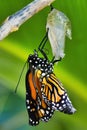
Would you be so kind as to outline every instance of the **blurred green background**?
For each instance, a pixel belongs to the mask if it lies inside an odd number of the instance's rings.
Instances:
[[[54,116],[52,118],[48,123],[40,122],[40,124],[36,127],[32,127],[28,125],[28,117],[26,108],[25,103],[25,75],[27,70],[27,66],[25,69],[22,76],[17,93],[15,95],[14,90],[18,81],[22,68],[29,54],[32,53],[35,48],[37,48],[41,40],[45,33],[45,28],[47,15],[50,9],[48,7],[43,10],[34,16],[22,25],[18,31],[11,34],[7,37],[4,40],[0,41],[0,130],[50,130],[48,129],[53,130],[53,129],[57,130],[87,130],[87,51],[87,0],[56,0],[53,5],[59,10],[63,12],[70,18],[72,25],[72,38],[74,38],[70,41],[67,37],[66,39],[66,43],[65,52],[66,54],[63,60],[57,65],[55,65],[55,73],[60,80],[61,80],[65,87],[74,106],[77,110],[77,112],[73,115],[67,115],[59,112],[55,112]],[[6,17],[12,14],[20,9],[32,1],[30,0],[14,0],[16,1],[8,0],[2,0],[4,1],[0,1],[0,25],[6,18]]]

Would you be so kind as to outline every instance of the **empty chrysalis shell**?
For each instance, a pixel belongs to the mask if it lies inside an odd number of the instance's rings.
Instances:
[[[46,28],[48,31],[48,36],[52,49],[53,54],[55,57],[55,59],[59,59],[60,57],[63,58],[65,54],[64,53],[65,35],[66,36],[71,39],[71,25],[70,21],[67,16],[63,13],[55,9],[53,9],[48,15]]]

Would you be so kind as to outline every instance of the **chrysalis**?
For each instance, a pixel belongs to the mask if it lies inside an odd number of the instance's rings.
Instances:
[[[65,54],[64,53],[65,35],[66,36],[71,39],[71,25],[70,21],[67,16],[63,13],[55,9],[53,9],[48,15],[46,28],[48,31],[48,36],[52,49],[53,54],[55,57],[55,59],[59,59],[60,57],[63,58]]]

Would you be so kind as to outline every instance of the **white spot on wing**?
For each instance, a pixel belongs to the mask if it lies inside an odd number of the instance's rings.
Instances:
[[[30,106],[27,106],[27,109],[30,109]]]
[[[26,101],[29,105],[29,100],[27,100]]]

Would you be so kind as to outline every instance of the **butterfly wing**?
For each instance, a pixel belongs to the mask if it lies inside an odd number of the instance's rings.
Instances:
[[[52,106],[53,111],[54,110],[58,110],[65,113],[69,114],[73,114],[75,112],[75,108],[73,107],[71,102],[68,96],[66,91],[63,87],[62,83],[56,78],[55,74],[50,74],[50,76],[48,78],[44,77],[42,83],[42,89],[41,87],[42,96],[45,101],[48,105]]]
[[[50,107],[46,104],[48,103],[43,102],[45,101],[41,99],[41,105],[39,105],[38,113],[41,121],[45,121],[45,122],[49,121],[49,120],[52,116],[54,114],[54,110]]]
[[[54,113],[54,111],[51,106],[50,108],[47,103],[46,103],[42,97],[41,90],[41,83],[39,77],[41,76],[38,76],[42,73],[40,72],[42,71],[38,70],[36,72],[35,70],[34,80],[33,80],[38,93],[39,102],[38,105],[39,107],[38,112],[39,116],[42,121],[46,121],[46,122],[51,118]]]
[[[26,75],[26,107],[28,112],[29,118],[29,124],[32,125],[38,125],[39,123],[39,117],[37,109],[37,95],[36,91],[34,87],[34,85],[32,81],[32,73],[29,71],[31,70],[29,70]]]
[[[47,105],[47,102],[46,104],[42,97],[41,93],[40,89],[41,91],[41,83],[40,83],[38,78],[29,70],[27,73],[26,78],[26,105],[29,117],[29,124],[33,126],[33,125],[37,125],[39,124],[39,120],[45,121],[47,122],[52,116],[54,112],[54,110]]]

